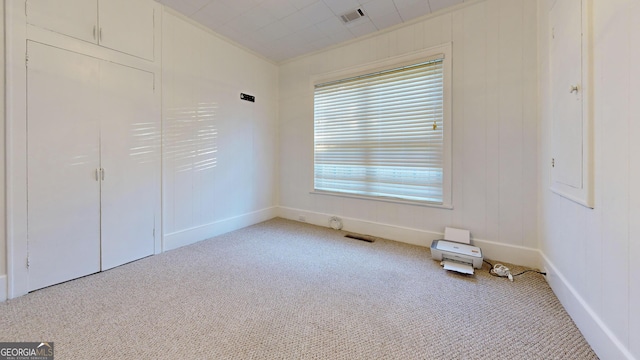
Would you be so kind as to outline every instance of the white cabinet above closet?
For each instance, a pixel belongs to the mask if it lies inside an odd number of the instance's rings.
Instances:
[[[61,0],[55,1],[49,0],[45,1],[39,0],[27,0],[26,7],[27,19],[30,24],[73,37],[84,41],[95,42],[96,40],[94,33],[97,29],[97,0],[90,1],[84,0]]]
[[[155,3],[151,0],[26,0],[26,6],[27,22],[32,25],[115,50],[149,60],[154,60],[154,22]]]

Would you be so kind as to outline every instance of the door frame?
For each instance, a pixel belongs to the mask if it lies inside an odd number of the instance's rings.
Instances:
[[[146,60],[29,25],[26,18],[26,0],[5,1],[6,57],[5,71],[6,91],[6,130],[5,134],[6,164],[6,219],[7,267],[7,297],[11,299],[28,293],[28,285],[29,273],[28,269],[27,208],[27,133],[26,129],[27,119],[27,67],[27,39],[83,54],[152,72],[155,80],[155,105],[161,115],[161,32],[162,28],[160,4],[156,4],[154,38],[154,61]],[[163,236],[161,219],[162,199],[162,184],[160,183],[160,197],[156,211],[159,233],[155,238],[154,255],[163,251]]]
[[[27,265],[28,253],[27,230],[27,159],[26,152],[27,146],[26,75],[26,55],[27,51],[26,16],[24,9],[24,1],[5,1],[6,49],[6,194],[7,220],[6,224],[7,252],[8,298],[12,298],[28,293],[28,269]]]

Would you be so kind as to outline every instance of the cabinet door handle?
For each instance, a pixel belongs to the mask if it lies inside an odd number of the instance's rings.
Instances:
[[[579,91],[579,86],[577,85],[572,85],[570,89],[570,93],[574,93],[575,91],[576,95]]]
[[[100,174],[99,176],[100,170],[100,168],[96,168],[95,171],[95,180],[98,181],[100,180]]]
[[[99,38],[100,43],[102,40],[102,29],[100,26],[98,36]]]
[[[105,172],[103,168],[100,169],[101,175],[101,180],[104,181],[105,177]]]
[[[95,24],[93,27],[93,39],[96,40],[96,30],[97,28]]]

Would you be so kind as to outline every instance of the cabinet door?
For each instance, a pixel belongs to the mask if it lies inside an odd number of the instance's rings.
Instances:
[[[26,6],[27,18],[27,23],[40,27],[73,37],[79,39],[95,43],[97,40],[97,0],[27,0]]]
[[[100,45],[149,60],[153,60],[154,50],[154,2],[150,0],[99,0],[99,29]]]
[[[102,270],[108,269],[153,254],[154,250],[154,236],[156,221],[156,210],[159,206],[160,192],[160,115],[154,104],[154,79],[151,73],[112,63],[102,62],[100,71],[101,97],[99,111],[101,115],[101,160],[104,176],[102,183]]]
[[[28,42],[29,59],[27,73],[27,164],[29,283],[30,291],[100,271],[100,193],[96,170],[99,166],[99,118],[96,112],[98,105],[98,80],[99,61],[94,58],[36,43]]]
[[[582,56],[582,6],[581,1],[571,0],[558,0],[550,12],[551,37],[550,60],[552,112],[553,110],[552,144],[553,158],[552,181],[560,183],[575,188],[582,188],[583,168],[583,115]]]
[[[550,189],[557,194],[590,208],[594,207],[593,200],[593,97],[592,48],[593,44],[591,14],[591,1],[569,0],[556,0],[549,13],[550,35],[549,57],[550,77],[550,100],[552,116],[552,130],[551,139],[552,159],[550,159],[551,173]]]

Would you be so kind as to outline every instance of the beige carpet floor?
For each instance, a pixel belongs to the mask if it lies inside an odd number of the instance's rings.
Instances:
[[[68,359],[593,359],[597,357],[560,304],[541,275],[528,273],[510,281],[488,275],[488,265],[471,277],[443,271],[426,248],[382,240],[369,243],[346,238],[338,231],[280,219],[275,219],[202,242],[141,260],[104,272],[40,290],[0,304],[0,341],[54,341],[57,360]]]

